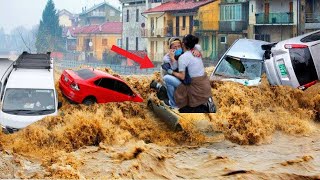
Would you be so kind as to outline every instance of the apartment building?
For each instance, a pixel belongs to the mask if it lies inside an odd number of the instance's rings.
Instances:
[[[120,22],[121,17],[120,19],[121,12],[120,10],[114,7],[106,2],[105,2],[98,4],[93,6],[93,7],[87,9],[85,6],[82,10],[82,13],[79,14],[80,22],[80,26],[93,25],[97,24],[101,24],[105,22]]]
[[[279,0],[275,1],[269,0],[251,0],[249,4],[249,16],[250,32],[253,32],[248,37],[250,38],[273,42],[279,41],[290,38],[297,35],[298,33],[297,25],[299,20],[298,8],[299,6],[297,0]]]
[[[192,0],[175,0],[173,1],[165,2],[160,5],[153,8],[149,9],[143,13],[147,18],[146,24],[145,28],[142,28],[142,36],[147,39],[147,50],[149,58],[154,61],[154,64],[158,64],[162,63],[163,57],[167,51],[168,47],[168,39],[172,37],[178,37],[182,38],[185,34],[195,34],[194,17],[197,16],[199,8],[213,2],[215,0],[202,0],[198,1]]]
[[[247,0],[221,0],[220,7],[219,31],[218,38],[218,54],[220,58],[224,53],[233,43],[236,39],[240,38],[244,38],[248,37],[248,33],[249,21],[249,13],[248,15],[249,7],[249,1]]]

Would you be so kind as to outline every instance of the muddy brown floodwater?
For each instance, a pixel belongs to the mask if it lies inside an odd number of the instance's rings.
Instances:
[[[119,103],[97,104],[89,107],[81,105],[71,104],[62,97],[59,90],[59,100],[64,102],[57,117],[47,117],[13,134],[7,135],[0,133],[0,178],[68,178],[143,179],[251,179],[320,179],[320,126],[318,122],[320,118],[320,82],[305,91],[282,86],[272,87],[264,77],[261,85],[253,88],[230,82],[212,82],[212,90],[218,110],[216,114],[179,114],[180,122],[184,130],[179,132],[173,132],[148,109],[146,101],[142,103]],[[135,91],[139,93],[144,99],[155,98],[155,92],[149,89],[149,85],[152,79],[161,79],[158,72],[151,76],[137,76],[123,77]],[[56,72],[57,80],[62,72]],[[110,73],[114,74],[109,68],[104,70]]]

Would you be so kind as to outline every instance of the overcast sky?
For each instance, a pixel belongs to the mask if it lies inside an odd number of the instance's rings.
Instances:
[[[6,33],[10,33],[12,29],[18,26],[24,26],[29,29],[33,26],[39,23],[42,16],[42,11],[43,11],[48,0],[0,0],[0,28],[3,27]],[[73,13],[80,13],[82,8],[86,6],[88,10],[91,7],[95,4],[98,4],[105,1],[117,8],[121,6],[119,0],[53,0],[55,5],[56,9],[65,9]]]

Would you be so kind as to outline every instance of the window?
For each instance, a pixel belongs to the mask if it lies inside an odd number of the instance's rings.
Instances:
[[[243,19],[242,16],[242,9],[241,4],[234,4],[230,5],[221,5],[220,16],[220,20],[223,21],[231,21],[238,20],[238,21]]]
[[[97,80],[93,83],[96,85],[107,89],[114,90],[115,90],[115,80],[106,78],[102,78]]]
[[[139,9],[136,9],[136,22],[139,22]]]
[[[102,78],[97,80],[93,83],[96,85],[110,90],[116,91],[120,93],[132,96],[133,94],[133,92],[130,87],[129,87],[124,83],[120,81],[114,79]]]
[[[320,39],[320,32],[315,32],[317,33],[314,33],[301,39],[301,42],[305,42],[304,43],[308,42],[319,41]]]
[[[224,44],[227,43],[227,37],[225,36],[221,36],[220,38],[220,42]]]
[[[114,10],[110,10],[110,14],[109,12],[110,16],[115,16],[115,11]]]
[[[256,40],[260,40],[270,42],[270,34],[255,34],[255,38]]]
[[[107,39],[102,39],[102,46],[107,46]]]
[[[182,21],[183,19],[182,25],[184,29],[186,26],[186,16],[183,16]]]
[[[136,49],[138,52],[139,47],[138,49],[138,37],[136,37]]]
[[[129,22],[129,10],[127,10],[127,17],[126,22]]]
[[[128,50],[129,42],[129,40],[127,36],[126,38],[126,50]]]
[[[203,39],[203,50],[205,51],[209,49],[209,46],[208,48],[209,44],[209,37],[208,36],[204,36]]]
[[[94,74],[90,69],[81,69],[77,71],[74,72],[79,76],[79,77],[85,80],[92,78],[96,76],[95,72]]]
[[[115,84],[116,88],[115,86],[116,91],[121,93],[124,94],[131,96],[133,95],[133,92],[130,87],[128,87],[125,83],[118,81],[116,81]]]
[[[243,78],[253,80],[261,77],[263,64],[261,60],[249,59],[242,59],[235,57],[229,56],[225,56],[221,62],[217,67],[215,74],[218,75],[231,78],[238,78],[242,79]]]
[[[122,46],[122,41],[121,43],[122,40],[121,39],[117,39],[117,46],[120,47]]]

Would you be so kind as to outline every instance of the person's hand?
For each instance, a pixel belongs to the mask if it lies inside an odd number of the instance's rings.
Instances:
[[[176,49],[169,49],[169,56],[172,61],[175,60],[174,56],[175,50]]]
[[[173,70],[172,69],[168,69],[167,72],[168,74],[172,75],[173,74]]]
[[[201,57],[202,56],[201,52],[196,49],[194,49],[190,52],[192,52],[193,56],[197,57]]]

